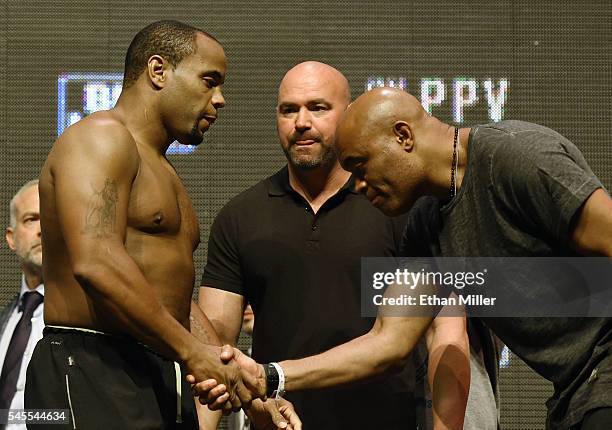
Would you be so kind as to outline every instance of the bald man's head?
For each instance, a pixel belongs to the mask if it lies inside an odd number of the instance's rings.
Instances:
[[[299,87],[313,85],[321,87],[327,85],[332,86],[347,106],[351,100],[350,87],[348,81],[342,73],[330,65],[316,61],[306,61],[296,65],[286,73],[281,81],[279,88],[279,102],[280,104],[281,94],[293,91],[297,85]]]
[[[403,90],[392,88],[378,88],[364,94],[358,98],[348,107],[339,124],[336,135],[336,145],[339,161],[345,169],[353,173],[370,201],[387,215],[395,215],[407,211],[418,197],[425,179],[425,170],[424,161],[414,154],[415,142],[415,134],[431,119],[417,99]]]
[[[330,164],[336,161],[334,146],[336,128],[340,118],[350,101],[350,88],[347,80],[341,72],[326,64],[314,61],[308,61],[296,65],[285,74],[279,87],[277,111],[277,128],[281,145],[289,162],[293,167],[301,169],[313,169]]]
[[[365,93],[356,99],[348,108],[339,125],[338,132],[338,143],[357,144],[360,140],[368,139],[373,135],[384,135],[397,134],[395,129],[405,124],[412,128],[417,128],[429,117],[419,101],[412,95],[400,89],[383,87],[385,88],[377,88]]]

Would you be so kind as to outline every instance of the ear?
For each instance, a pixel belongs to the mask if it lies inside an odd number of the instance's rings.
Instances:
[[[401,146],[403,150],[407,152],[411,152],[414,146],[414,141],[412,129],[408,123],[404,121],[395,121],[393,128],[397,143]]]
[[[7,227],[6,231],[6,235],[5,235],[7,243],[10,249],[14,251],[16,250],[16,245],[15,247],[14,239],[13,234],[14,236],[14,232],[12,227]]]
[[[147,74],[150,81],[156,88],[161,89],[166,85],[168,72],[169,64],[164,58],[158,55],[154,55],[149,58],[147,65]]]

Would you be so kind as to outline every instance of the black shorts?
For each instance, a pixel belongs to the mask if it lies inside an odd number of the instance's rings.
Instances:
[[[193,396],[181,370],[174,362],[163,358],[132,339],[71,329],[62,329],[45,327],[43,338],[38,342],[27,370],[25,400],[25,409],[67,409],[70,415],[70,426],[49,425],[50,430],[58,430],[62,428],[89,429],[199,429]],[[42,430],[45,426],[36,424],[33,429]]]

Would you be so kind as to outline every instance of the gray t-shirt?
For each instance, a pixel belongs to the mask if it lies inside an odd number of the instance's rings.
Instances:
[[[575,255],[569,245],[573,218],[589,196],[601,185],[574,144],[553,130],[534,124],[517,121],[504,121],[497,123],[473,127],[470,133],[466,174],[457,196],[443,207],[437,199],[426,197],[419,200],[412,209],[404,242],[411,245],[414,256],[414,242],[423,243],[422,255],[482,257],[568,256]],[[503,342],[537,372],[555,384],[555,393],[548,403],[547,428],[567,428],[581,421],[585,412],[598,407],[612,406],[612,318],[485,318],[485,322]],[[515,294],[526,294],[518,285]]]

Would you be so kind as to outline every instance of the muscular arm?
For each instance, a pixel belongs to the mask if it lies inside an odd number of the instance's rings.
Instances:
[[[470,379],[469,344],[466,328],[466,318],[457,316],[447,317],[438,315],[434,320],[428,331],[426,336],[428,351],[428,379],[433,398],[433,417],[435,430],[449,429],[462,429],[469,391]]]
[[[575,217],[571,238],[573,247],[579,252],[586,255],[599,255],[612,257],[612,200],[605,190],[599,188],[591,194]]]
[[[379,316],[371,330],[366,334],[318,355],[298,360],[289,360],[280,362],[286,377],[285,389],[289,391],[324,388],[349,383],[379,374],[394,366],[398,365],[412,350],[433,319],[429,317],[383,317]]]
[[[211,322],[202,309],[196,302],[191,302],[190,323],[191,332],[197,339],[206,344],[221,346],[222,343],[216,331]]]
[[[285,373],[285,389],[288,391],[325,388],[370,378],[402,364],[432,322],[435,310],[428,308],[416,309],[414,314],[430,316],[387,316],[398,314],[393,306],[380,305],[378,309],[378,317],[369,332],[348,342],[317,355],[298,360],[290,360],[279,362]],[[410,293],[415,299],[418,294],[432,294],[437,290],[437,286],[420,284],[414,289],[405,289],[400,284],[388,286],[383,296],[388,299],[402,297]]]
[[[199,291],[199,299],[198,304],[200,309],[208,318],[212,326],[219,337],[221,343],[235,346],[240,330],[242,322],[242,316],[245,304],[245,300],[243,296],[237,294],[214,288],[202,286]]]
[[[217,334],[206,316],[195,302],[191,303],[190,323],[191,333],[203,343],[221,346],[221,343]],[[212,430],[217,428],[222,415],[222,411],[212,411],[200,403],[197,398],[194,398],[199,424],[199,430]]]

